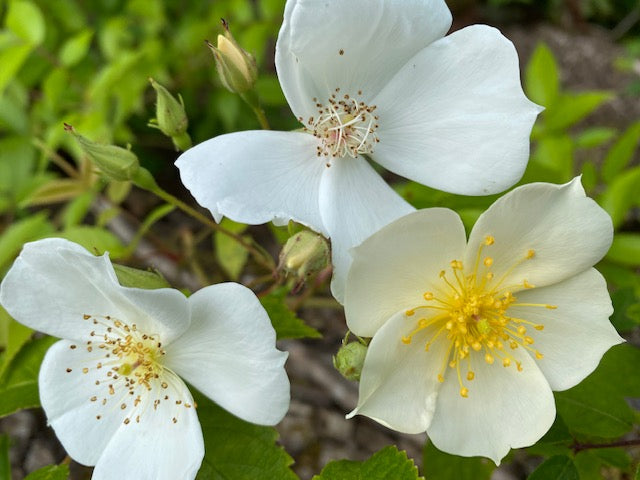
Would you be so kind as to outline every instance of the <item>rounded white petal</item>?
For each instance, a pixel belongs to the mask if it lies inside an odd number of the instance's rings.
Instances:
[[[380,141],[375,147],[373,158],[387,169],[418,182],[445,191],[469,195],[484,195],[502,191],[514,184],[521,178],[528,160],[530,131],[540,108],[525,97],[520,82],[518,57],[513,44],[492,27],[476,25],[463,29],[433,43],[418,53],[405,65],[372,102],[378,107],[379,127],[376,133]]]
[[[618,334],[608,319],[613,311],[605,280],[595,269],[592,268],[562,282],[545,287],[522,291],[517,294],[517,302],[507,311],[507,315],[543,325],[544,329],[539,331],[527,325],[527,334],[535,340],[534,346],[545,356],[536,362],[553,390],[564,390],[576,385],[596,368],[605,352],[611,347],[624,341]],[[558,309],[548,309],[544,307],[516,306],[520,303],[529,303],[556,306]]]
[[[194,404],[189,390],[178,378],[179,384],[174,385],[171,394],[183,399],[183,405],[176,405],[174,401],[160,402],[156,409],[151,405],[140,407],[141,418],[139,423],[135,421],[136,411],[130,415],[131,421],[126,425],[121,423],[97,461],[91,480],[135,479],[140,480],[173,480],[177,479],[194,480],[204,457],[204,442],[196,408],[185,408],[184,403]]]
[[[460,385],[454,371],[449,369],[437,399],[436,412],[426,433],[438,449],[448,453],[463,456],[484,456],[492,459],[497,465],[510,449],[533,445],[549,429],[555,419],[555,407],[553,395],[549,386],[534,360],[520,349],[511,354],[522,363],[523,371],[518,372],[513,365],[505,369],[499,362],[489,365],[483,361],[482,354],[470,354],[476,379],[464,383],[468,389],[468,399],[460,395]]]
[[[362,157],[356,158],[338,158],[333,160],[330,167],[325,169],[320,187],[320,209],[323,221],[331,239],[333,268],[334,267],[331,289],[334,296],[339,302],[343,301],[346,278],[352,259],[349,250],[360,243],[369,236],[392,221],[415,210],[396,193],[395,193]]]
[[[539,287],[559,282],[587,269],[599,261],[605,254],[612,242],[613,230],[610,216],[590,198],[586,197],[579,178],[563,185],[543,183],[528,184],[515,189],[499,199],[479,218],[471,232],[465,259],[467,266],[475,262],[478,248],[488,234],[495,238],[495,244],[483,248],[483,254],[493,257],[492,271],[496,282],[502,281],[501,286],[510,288],[512,292],[522,289],[524,280],[535,286]],[[527,254],[534,256],[526,261]]]
[[[292,219],[326,235],[318,207],[318,191],[325,162],[317,157],[318,140],[310,134],[295,132],[249,131],[223,135],[204,142],[183,153],[176,162],[182,181],[199,203],[210,210],[213,216],[218,222],[225,216],[242,223],[259,224],[271,221],[280,225],[285,224]]]
[[[444,35],[451,26],[451,15],[444,1],[437,0],[292,0],[286,3],[284,18],[276,46],[276,66],[283,91],[296,117],[307,118],[316,114],[314,97],[321,103],[325,103],[336,88],[353,97],[360,91],[365,102],[377,94],[407,60],[422,48]]]
[[[263,425],[274,425],[280,421],[288,409],[290,397],[288,377],[283,367],[288,354],[275,349],[276,335],[267,314],[254,294],[244,286],[233,283],[225,283],[206,287],[193,294],[189,299],[191,310],[191,325],[188,331],[167,347],[166,364],[186,380],[225,409],[244,420]]]
[[[18,321],[30,327],[57,337],[72,339],[86,339],[91,331],[97,328],[92,322],[83,320],[85,315],[114,317],[128,324],[136,323],[140,329],[159,334],[165,341],[182,332],[188,325],[187,305],[184,296],[176,290],[162,289],[152,291],[121,287],[107,255],[96,257],[75,243],[63,239],[51,238],[26,244],[2,283],[0,294],[0,301],[7,311]]]
[[[451,260],[462,258],[466,244],[466,234],[459,216],[451,210],[442,208],[432,208],[411,213],[393,222],[374,234],[352,250],[353,262],[347,278],[344,307],[347,324],[350,330],[360,336],[371,337],[396,312],[424,304],[423,294],[435,288],[429,286],[442,281],[438,278],[439,272],[448,267]]]
[[[440,384],[436,378],[447,348],[446,342],[436,342],[427,353],[424,347],[427,341],[435,335],[435,328],[425,329],[414,336],[410,344],[403,343],[401,339],[415,328],[416,320],[406,316],[403,311],[391,317],[379,330],[370,342],[361,375],[358,405],[346,418],[350,418],[357,414],[365,415],[390,428],[405,433],[420,433],[425,431],[429,425],[434,413]]]

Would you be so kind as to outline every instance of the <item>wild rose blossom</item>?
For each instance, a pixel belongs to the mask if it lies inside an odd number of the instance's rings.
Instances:
[[[39,384],[41,403],[50,424],[70,456],[82,464],[94,466],[93,480],[134,479],[194,479],[204,456],[204,443],[192,396],[181,377],[233,414],[247,421],[268,425],[277,424],[286,412],[289,404],[289,383],[283,365],[288,355],[275,349],[275,333],[266,313],[253,293],[239,284],[227,283],[205,287],[187,298],[177,290],[167,288],[152,290],[121,287],[107,255],[95,257],[77,244],[61,239],[52,238],[27,244],[0,286],[0,303],[18,321],[30,327],[63,339],[54,344],[47,353],[40,369]]]
[[[257,224],[271,221],[281,225],[293,219],[331,238],[334,269],[332,292],[342,302],[346,274],[351,260],[348,250],[391,221],[414,210],[381,179],[370,160],[401,176],[444,191],[470,195],[484,195],[504,190],[519,180],[528,160],[530,131],[540,108],[525,98],[520,83],[518,60],[514,46],[495,29],[481,25],[470,26],[445,37],[453,21],[444,0],[288,0],[276,46],[276,66],[282,89],[296,118],[302,123],[303,131],[287,132],[259,131],[238,132],[216,137],[184,153],[176,162],[183,182],[200,204],[208,208],[218,222],[224,215],[238,222]]]
[[[437,208],[414,212],[386,226],[354,249],[354,259],[347,281],[345,308],[348,327],[358,336],[373,337],[362,369],[358,406],[348,416],[365,415],[390,428],[407,433],[427,432],[433,443],[444,452],[465,456],[486,456],[498,463],[510,449],[532,445],[550,428],[556,414],[552,390],[565,390],[577,384],[596,368],[603,354],[612,346],[623,341],[608,320],[613,310],[604,278],[592,266],[602,258],[612,242],[612,223],[607,213],[586,196],[578,178],[565,185],[538,183],[519,187],[495,202],[477,221],[467,241],[461,218],[452,210]]]

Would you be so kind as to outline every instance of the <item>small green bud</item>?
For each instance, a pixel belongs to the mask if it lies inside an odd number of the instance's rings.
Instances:
[[[156,119],[151,121],[150,126],[157,126],[166,136],[171,137],[177,149],[184,151],[191,147],[191,141],[187,132],[188,120],[181,97],[179,96],[180,102],[163,86],[150,78],[149,81],[157,94],[156,113]]]
[[[358,341],[349,343],[343,344],[333,358],[333,364],[335,369],[346,379],[354,381],[359,381],[367,350],[367,346]]]
[[[224,35],[218,35],[216,46],[208,42],[206,43],[212,51],[216,62],[216,67],[221,80],[225,88],[235,93],[243,93],[252,89],[257,79],[258,71],[255,59],[252,55],[240,47],[230,32],[226,22],[223,18],[222,23],[225,30]]]
[[[129,150],[113,145],[98,144],[77,133],[71,125],[64,123],[65,130],[72,133],[75,136],[84,152],[99,169],[108,177],[114,180],[121,181],[131,180],[135,175],[140,167],[137,156]]]
[[[328,243],[321,235],[307,230],[304,230],[297,233],[288,239],[280,254],[279,263],[279,269],[283,270],[287,275],[292,275],[300,280],[304,280],[308,277],[321,271],[328,265],[330,254]]]

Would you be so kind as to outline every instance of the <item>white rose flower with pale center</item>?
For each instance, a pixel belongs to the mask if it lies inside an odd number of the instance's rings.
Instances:
[[[293,218],[332,239],[334,274],[331,292],[342,302],[345,277],[351,260],[348,250],[391,221],[413,210],[379,176],[371,161],[395,173],[437,189],[468,195],[484,195],[504,190],[519,181],[528,160],[530,131],[540,108],[525,97],[520,84],[518,57],[512,44],[495,29],[481,25],[470,26],[445,37],[453,19],[443,0],[289,0],[286,4],[283,23],[276,45],[276,67],[282,89],[292,110],[301,123],[304,131],[288,132],[258,131],[239,132],[216,137],[189,150],[176,161],[183,182],[200,204],[208,208],[218,222],[224,215],[238,222],[253,224],[268,222],[283,224]]]
[[[18,322],[61,339],[48,350],[39,373],[40,400],[48,421],[70,456],[81,464],[95,466],[92,480],[135,479],[171,480],[194,479],[204,456],[204,442],[193,399],[182,378],[234,415],[256,424],[275,425],[285,415],[289,404],[289,383],[284,367],[287,354],[275,348],[275,332],[265,311],[253,293],[241,285],[233,283],[218,284],[201,289],[188,298],[176,289],[147,290],[120,286],[107,255],[95,257],[77,244],[61,239],[48,239],[26,244],[0,286],[0,303]]]
[[[511,449],[532,445],[549,429],[556,415],[552,390],[565,390],[577,384],[595,369],[604,353],[612,346],[623,341],[607,319],[613,311],[605,280],[592,266],[604,256],[612,241],[612,223],[607,213],[585,194],[578,178],[563,186],[541,183],[520,186],[494,203],[477,221],[467,243],[464,226],[455,211],[439,208],[416,211],[390,224],[353,249],[354,260],[348,276],[345,298],[345,311],[348,327],[357,335],[372,338],[362,370],[358,406],[347,417],[363,414],[394,430],[409,433],[427,432],[435,446],[446,452],[464,456],[486,456],[498,463]]]

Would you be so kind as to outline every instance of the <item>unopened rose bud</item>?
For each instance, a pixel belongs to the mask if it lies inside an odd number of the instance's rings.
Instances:
[[[352,381],[359,381],[367,350],[367,346],[359,341],[343,344],[336,354],[333,358],[333,364],[335,369],[345,378]]]
[[[181,97],[179,101],[174,97],[170,93],[165,87],[150,78],[149,81],[157,94],[156,115],[155,123],[150,123],[150,126],[157,126],[164,134],[172,139],[176,148],[183,151],[191,147],[191,139],[186,131],[188,126],[188,120]]]
[[[75,136],[84,152],[99,169],[108,177],[114,180],[121,181],[131,180],[136,174],[140,168],[137,156],[130,150],[113,145],[108,145],[96,143],[77,133],[71,125],[65,123],[65,130],[70,132]]]
[[[292,275],[300,280],[304,280],[308,277],[321,271],[328,265],[330,254],[328,243],[322,236],[311,231],[303,230],[290,237],[284,246],[280,254],[279,268],[284,271],[287,275]]]
[[[215,46],[208,42],[207,43],[215,58],[217,71],[224,86],[233,93],[243,93],[252,89],[256,81],[258,75],[258,71],[255,59],[252,55],[240,47],[228,29],[228,25],[223,19],[223,25],[225,29],[224,35],[218,35],[217,40],[217,45]]]

